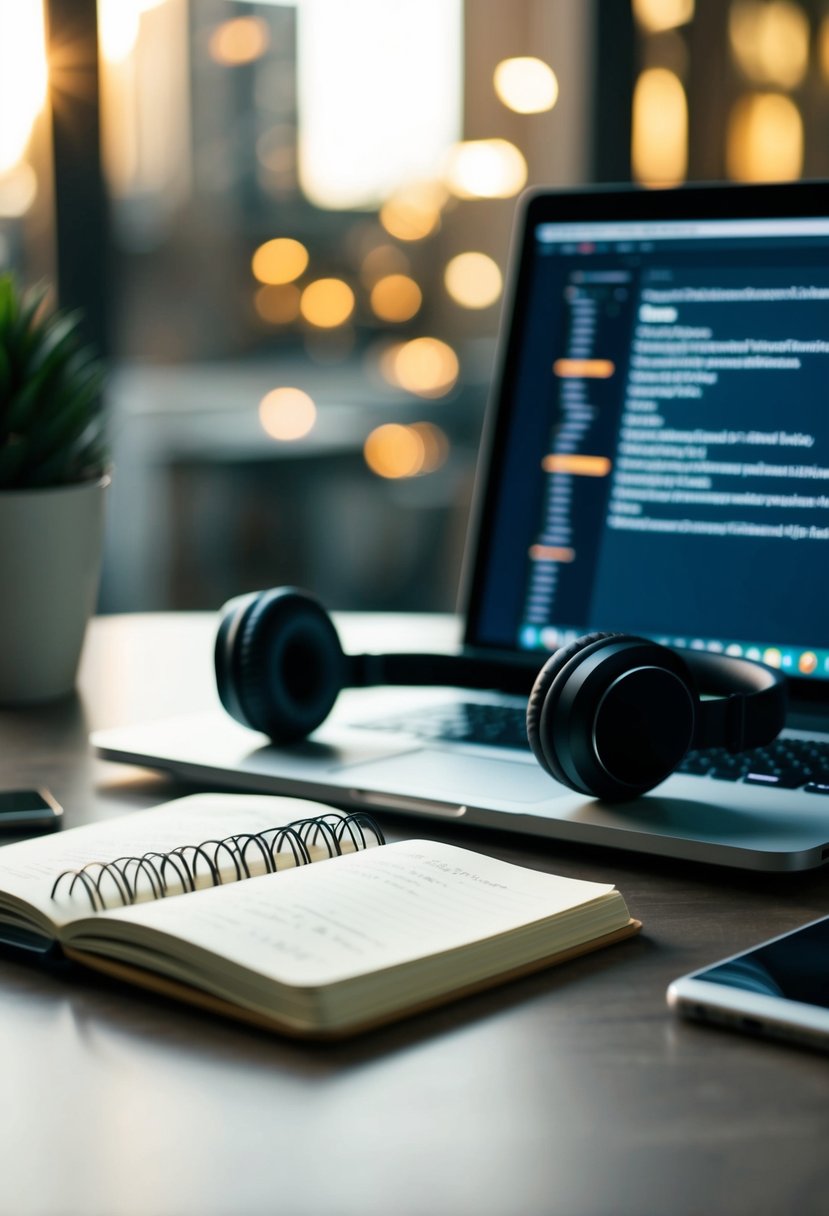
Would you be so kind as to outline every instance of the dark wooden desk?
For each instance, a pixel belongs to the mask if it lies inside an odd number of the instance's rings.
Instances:
[[[646,929],[640,939],[341,1046],[318,1048],[281,1041],[87,976],[66,977],[0,958],[0,1210],[5,1213],[164,1214],[437,1214],[555,1213],[559,1216],[826,1213],[828,1208],[829,1059],[804,1051],[676,1022],[663,998],[671,977],[829,911],[829,873],[774,880],[390,818],[390,837],[423,832],[555,872],[617,882]],[[38,710],[0,712],[0,787],[48,783],[65,806],[67,826],[128,811],[186,792],[163,777],[98,761],[86,749],[89,729],[210,705],[212,618],[183,615],[96,620],[86,648],[78,699]],[[451,638],[451,621],[434,622],[437,637]],[[366,620],[350,624],[357,643]]]

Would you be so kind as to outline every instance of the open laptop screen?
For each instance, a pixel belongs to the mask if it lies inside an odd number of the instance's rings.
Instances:
[[[635,215],[635,194],[591,196],[592,208],[558,206],[535,198],[529,207],[492,449],[467,637],[472,644],[548,651],[589,629],[611,629],[648,635],[666,643],[761,658],[802,677],[829,679],[829,217],[816,213],[825,192],[799,187],[765,189],[716,188],[665,193],[663,206],[650,195],[643,215]],[[762,214],[776,198],[789,200],[782,214]]]

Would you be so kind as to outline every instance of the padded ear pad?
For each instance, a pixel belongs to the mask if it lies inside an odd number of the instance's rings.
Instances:
[[[332,708],[343,683],[346,664],[339,638],[330,617],[314,598],[290,586],[253,594],[227,604],[217,637],[215,659],[218,692],[225,709],[242,724],[265,733],[276,742],[288,743],[304,738],[323,722]]]
[[[589,647],[599,649],[593,644],[620,636],[616,633],[596,632],[580,637],[553,653],[538,673],[528,701],[526,716],[526,726],[528,741],[533,754],[541,765],[553,778],[573,789],[571,780],[562,769],[552,748],[543,746],[540,731],[541,715],[550,689],[559,674],[575,656],[582,654]]]
[[[680,762],[693,741],[700,700],[688,665],[675,651],[642,638],[608,633],[587,635],[553,655],[539,675],[529,701],[527,719],[528,738],[535,757],[554,778],[575,791],[619,802],[640,795],[664,780]]]

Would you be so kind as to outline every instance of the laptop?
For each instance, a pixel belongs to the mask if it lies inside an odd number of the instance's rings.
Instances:
[[[792,717],[779,745],[738,759],[723,753],[691,753],[678,773],[635,802],[609,805],[565,789],[541,770],[525,744],[521,698],[453,689],[368,689],[343,692],[329,720],[305,743],[277,749],[216,709],[199,716],[99,732],[91,740],[102,758],[156,767],[204,785],[313,797],[344,806],[506,829],[532,836],[756,870],[789,871],[820,866],[829,853],[829,183],[759,186],[713,185],[662,191],[617,188],[529,193],[519,203],[496,375],[485,427],[467,554],[464,650],[539,668],[549,652],[590,630],[622,630],[674,646],[762,659],[791,676]]]

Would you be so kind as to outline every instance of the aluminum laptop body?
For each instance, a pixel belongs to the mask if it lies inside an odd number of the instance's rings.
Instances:
[[[463,648],[539,668],[550,651],[591,630],[623,630],[671,645],[764,659],[790,674],[792,710],[787,748],[809,763],[796,781],[778,759],[761,757],[750,772],[735,773],[726,756],[713,777],[694,756],[681,772],[638,801],[613,806],[568,791],[544,773],[521,742],[506,748],[482,736],[470,743],[456,724],[500,704],[521,716],[518,699],[455,689],[368,689],[343,692],[329,720],[306,743],[278,749],[215,709],[200,715],[99,732],[91,740],[103,758],[160,768],[201,784],[312,797],[345,806],[455,820],[555,839],[758,870],[783,871],[817,867],[829,853],[829,185],[802,183],[784,186],[701,186],[669,191],[626,189],[531,193],[519,205],[495,383],[486,422],[467,555]],[[424,725],[434,710],[444,726]]]

